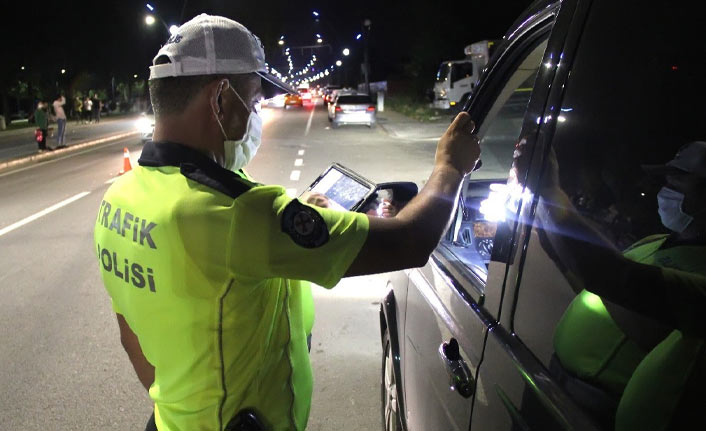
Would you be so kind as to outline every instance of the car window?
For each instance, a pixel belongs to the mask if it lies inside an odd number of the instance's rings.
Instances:
[[[695,429],[695,418],[703,414],[691,404],[703,390],[703,293],[706,287],[706,145],[706,124],[704,120],[706,93],[706,50],[699,35],[701,17],[681,8],[636,8],[613,2],[594,2],[564,88],[551,145],[542,168],[544,182],[524,251],[512,330],[549,371],[550,378],[605,429]],[[654,32],[635,32],[636,28],[660,28]],[[620,40],[620,48],[605,49]]]
[[[519,65],[510,75],[492,105],[484,121],[478,127],[478,134],[480,138],[482,166],[465,180],[463,185],[460,204],[453,222],[447,234],[441,242],[442,248],[450,259],[462,264],[482,280],[486,278],[498,222],[504,219],[505,209],[503,205],[494,205],[492,191],[499,191],[505,186],[512,163],[515,146],[521,131],[525,112],[547,43],[548,33],[539,43],[533,46]]]
[[[372,103],[372,99],[368,96],[341,96],[337,99],[339,104],[368,104]]]
[[[470,62],[466,63],[456,63],[452,65],[451,80],[455,81],[469,77],[473,76],[473,63]]]

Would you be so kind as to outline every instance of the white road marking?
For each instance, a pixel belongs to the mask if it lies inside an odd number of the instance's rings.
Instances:
[[[295,166],[302,166],[303,164],[303,159],[299,158],[295,160],[294,165]]]
[[[14,230],[37,219],[54,211],[75,201],[84,197],[91,193],[86,191],[73,196],[49,207],[41,211],[23,219],[19,221],[0,230],[0,236],[1,236]]]
[[[286,188],[286,193],[288,196],[293,198],[297,196],[297,189],[293,188],[288,188],[287,190]]]
[[[298,154],[299,156],[303,156],[305,152],[305,150],[298,150]]]
[[[304,136],[307,136],[309,133],[313,117],[314,111],[315,113],[315,109],[316,108],[312,109],[308,120]]]
[[[106,181],[104,184],[111,184],[116,181],[119,177],[117,176],[115,177],[114,177]]]
[[[290,180],[293,181],[298,181],[300,177],[301,173],[301,171],[297,170],[293,170],[290,175]]]

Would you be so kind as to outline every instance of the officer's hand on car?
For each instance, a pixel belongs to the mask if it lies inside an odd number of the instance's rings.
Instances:
[[[472,171],[478,160],[481,152],[477,136],[473,134],[475,127],[474,123],[467,112],[460,112],[438,142],[435,159],[435,168],[452,168],[462,175],[466,175]]]

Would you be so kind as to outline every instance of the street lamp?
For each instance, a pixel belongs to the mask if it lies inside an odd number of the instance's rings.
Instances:
[[[23,66],[21,66],[21,70],[25,70],[25,67]]]
[[[344,48],[342,52],[344,56],[348,56],[350,54],[350,50],[348,48]]]
[[[318,38],[317,41],[317,43],[321,44],[323,41],[321,38]]]
[[[285,40],[279,40],[278,43],[278,45],[283,46],[285,42],[283,41]]]
[[[341,60],[337,60],[335,64],[340,67],[342,65],[342,61]]]
[[[138,76],[137,74],[134,74],[133,77],[134,78],[136,79]]]
[[[61,69],[61,74],[65,74],[66,72],[66,70],[65,69]]]
[[[145,23],[150,26],[154,24],[156,21],[154,17],[155,16],[149,15],[148,14],[145,18]]]

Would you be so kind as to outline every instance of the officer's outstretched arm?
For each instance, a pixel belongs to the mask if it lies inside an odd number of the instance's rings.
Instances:
[[[434,169],[428,181],[420,193],[393,218],[369,217],[370,227],[366,242],[346,273],[346,277],[391,271],[406,268],[423,266],[446,230],[458,199],[461,184],[465,175],[471,172],[481,154],[477,137],[472,134],[474,125],[467,113],[461,112],[441,138],[437,146]]]

